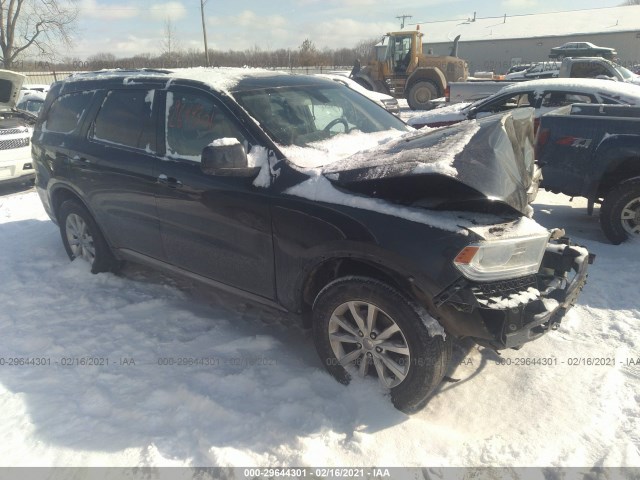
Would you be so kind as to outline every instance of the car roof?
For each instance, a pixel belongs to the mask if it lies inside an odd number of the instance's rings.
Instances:
[[[530,91],[532,90],[541,92],[551,90],[557,90],[570,89],[571,91],[585,93],[601,93],[608,96],[622,95],[636,99],[640,99],[640,86],[635,85],[622,82],[600,79],[566,78],[554,78],[550,79],[543,79],[520,82],[506,86],[497,93],[496,96],[508,93],[514,93]]]
[[[65,85],[76,85],[81,82],[116,83],[136,83],[146,81],[166,81],[168,86],[170,83],[195,82],[203,84],[215,90],[223,92],[233,92],[287,86],[335,84],[329,80],[316,77],[256,68],[197,67],[191,68],[168,70],[145,69],[133,70],[105,70],[75,74],[62,81]]]

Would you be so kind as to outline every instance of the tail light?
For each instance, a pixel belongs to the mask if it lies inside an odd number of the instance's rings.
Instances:
[[[450,102],[450,87],[448,84],[446,88],[445,87],[445,92],[446,102]]]

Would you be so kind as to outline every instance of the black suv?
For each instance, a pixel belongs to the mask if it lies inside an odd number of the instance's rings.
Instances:
[[[429,132],[417,132],[365,97],[331,80],[257,70],[191,69],[176,71],[114,71],[77,75],[52,86],[32,137],[37,189],[50,218],[58,224],[69,257],[87,259],[94,273],[116,269],[122,260],[138,262],[193,278],[283,310],[296,312],[313,327],[316,348],[325,367],[341,382],[348,382],[351,374],[377,377],[400,409],[410,412],[421,408],[442,379],[451,356],[451,338],[468,337],[493,349],[517,347],[557,326],[585,283],[588,253],[565,239],[550,240],[550,233],[528,217],[527,190],[531,180],[533,126],[530,112],[508,113]]]

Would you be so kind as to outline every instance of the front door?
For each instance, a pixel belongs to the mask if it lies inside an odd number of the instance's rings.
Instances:
[[[270,196],[267,190],[253,186],[253,178],[207,175],[200,170],[200,158],[202,149],[215,140],[223,138],[236,138],[249,150],[250,146],[248,135],[221,101],[212,94],[203,90],[177,87],[167,91],[164,111],[166,160],[159,163],[155,173],[161,187],[156,199],[163,243],[168,262],[183,269],[269,299],[275,298],[274,267],[271,222]]]

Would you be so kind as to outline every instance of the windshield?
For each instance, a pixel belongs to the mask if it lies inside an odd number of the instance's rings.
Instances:
[[[282,87],[236,92],[234,95],[239,104],[255,119],[275,142],[284,146],[308,147],[314,142],[322,141],[338,135],[357,133],[372,133],[393,130],[404,132],[411,131],[403,122],[380,106],[356,92],[337,83],[324,85]]]
[[[616,67],[624,79],[627,80],[637,76],[634,74],[629,70],[624,67],[617,65]]]

